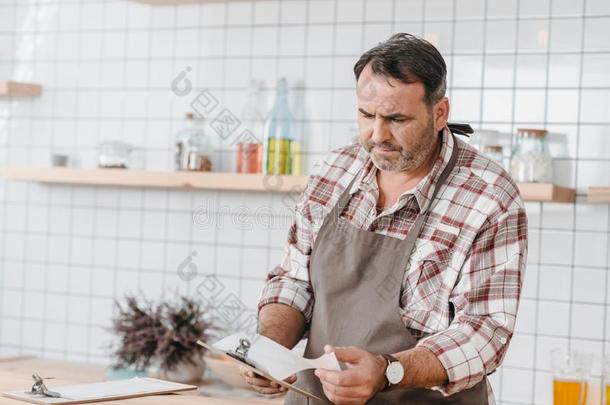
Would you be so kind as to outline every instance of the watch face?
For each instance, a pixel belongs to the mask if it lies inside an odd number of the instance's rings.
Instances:
[[[404,370],[402,364],[399,362],[393,362],[389,364],[386,370],[386,376],[388,380],[391,384],[398,384],[403,379],[404,375]]]

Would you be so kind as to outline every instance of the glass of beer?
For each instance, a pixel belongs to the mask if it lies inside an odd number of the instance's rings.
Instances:
[[[607,405],[610,405],[610,356],[606,356],[604,359],[604,397],[606,402],[603,402]]]
[[[553,405],[584,405],[586,404],[589,387],[589,380],[591,372],[593,357],[591,354],[577,350],[572,350],[554,349],[551,353],[553,376]]]

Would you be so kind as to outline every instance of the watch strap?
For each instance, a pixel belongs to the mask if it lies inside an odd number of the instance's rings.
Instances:
[[[382,354],[382,356],[389,362],[387,363],[399,362],[399,360],[397,358],[390,354]]]

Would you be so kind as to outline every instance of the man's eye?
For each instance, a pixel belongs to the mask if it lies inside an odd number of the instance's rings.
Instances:
[[[367,119],[370,119],[374,117],[374,115],[362,113],[362,116]]]
[[[402,118],[392,118],[391,120],[392,122],[401,123],[406,121],[406,119]]]

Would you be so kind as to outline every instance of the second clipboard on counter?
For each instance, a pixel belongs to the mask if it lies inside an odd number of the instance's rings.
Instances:
[[[334,353],[327,353],[316,359],[307,359],[266,337],[258,334],[251,336],[239,333],[226,337],[211,345],[201,341],[196,342],[214,354],[241,365],[258,374],[286,388],[313,399],[321,399],[313,394],[283,380],[291,375],[303,370],[315,368],[322,368],[330,370],[340,371],[341,367]]]

